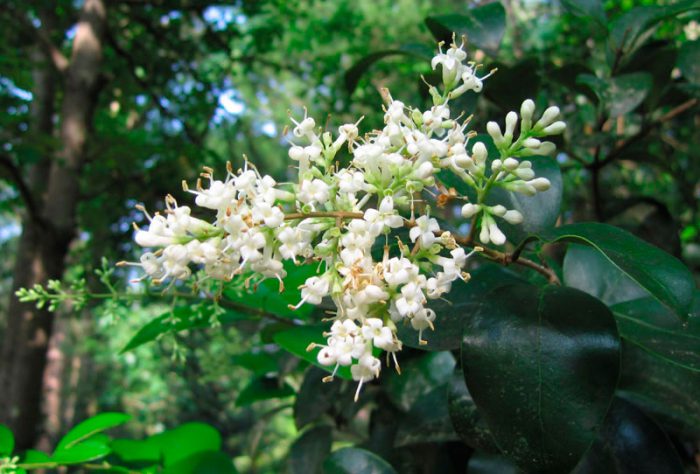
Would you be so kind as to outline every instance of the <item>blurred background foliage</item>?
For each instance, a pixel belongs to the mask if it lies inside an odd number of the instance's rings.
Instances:
[[[239,1],[224,5],[200,0],[116,0],[108,2],[99,95],[95,98],[84,162],[80,169],[75,232],[66,256],[65,282],[82,281],[96,293],[104,290],[95,272],[105,261],[133,260],[138,252],[131,243],[131,222],[142,218],[132,207],[138,202],[159,210],[167,192],[186,202],[179,180],[194,181],[205,164],[223,174],[227,159],[240,167],[244,154],[263,171],[283,181],[290,176],[285,129],[289,116],[311,115],[333,128],[364,115],[362,130],[382,124],[380,87],[388,87],[396,99],[424,108],[430,100],[420,75],[431,81],[430,59],[436,39],[449,39],[453,31],[468,34],[470,57],[499,72],[486,82],[483,95],[466,94],[457,105],[467,115],[474,113],[473,129],[484,130],[486,120],[501,117],[530,96],[540,107],[558,103],[569,126],[556,158],[562,169],[565,193],[559,222],[597,220],[619,225],[682,259],[697,273],[700,268],[700,69],[700,15],[697,2],[640,0],[609,1],[543,0],[464,1],[438,0]],[[446,406],[433,402],[431,389],[448,390],[456,361],[450,352],[425,353],[408,350],[402,354],[403,377],[392,374],[367,389],[358,405],[351,402],[354,387],[343,380],[321,385],[322,372],[280,348],[279,333],[291,316],[278,309],[299,300],[293,290],[277,296],[274,285],[250,295],[240,284],[226,290],[230,308],[187,298],[188,288],[178,287],[179,296],[141,295],[142,287],[127,282],[137,275],[120,270],[110,276],[123,298],[57,309],[41,394],[44,419],[38,439],[41,446],[52,446],[69,427],[98,412],[119,411],[134,415],[122,432],[138,439],[192,420],[208,423],[221,433],[224,448],[240,472],[315,472],[330,446],[329,426],[334,427],[333,448],[358,444],[391,461],[397,472],[461,472],[470,454],[450,424]],[[69,57],[82,1],[23,1],[5,0],[0,7],[0,142],[0,246],[5,257],[0,263],[0,332],[7,326],[17,242],[28,206],[20,184],[32,166],[61,149],[61,136],[41,134],[32,124],[38,50],[49,41]],[[694,468],[700,426],[696,419],[669,433],[683,463]],[[133,350],[121,352],[137,332],[160,315],[165,322]],[[501,461],[482,455],[470,462],[470,472],[488,472]],[[681,401],[670,419],[680,422],[697,407],[697,399]],[[241,310],[241,301],[275,318]],[[700,385],[681,374],[692,394]],[[560,254],[546,255],[556,267]],[[61,103],[63,91],[59,88],[54,101]],[[295,315],[314,321],[320,315]],[[454,395],[467,404],[469,394]]]

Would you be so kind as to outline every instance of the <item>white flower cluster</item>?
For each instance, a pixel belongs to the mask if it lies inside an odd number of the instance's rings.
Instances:
[[[534,176],[531,163],[517,158],[553,152],[553,144],[539,141],[541,136],[563,132],[563,122],[555,121],[559,109],[549,108],[533,127],[534,102],[526,100],[521,109],[519,139],[512,140],[518,117],[514,111],[507,115],[505,133],[492,121],[487,126],[501,157],[489,160],[487,146],[480,141],[468,146],[475,133],[466,131],[468,120],[461,123],[450,114],[449,100],[468,91],[480,92],[484,77],[477,77],[478,65],[467,62],[463,46],[454,45],[434,58],[433,67],[442,66],[444,91],[431,87],[434,106],[421,112],[385,94],[384,127],[360,137],[358,123],[341,125],[336,136],[321,130],[309,116],[294,122],[289,158],[298,164],[298,178],[293,183],[279,184],[269,176],[261,176],[250,163],[236,172],[228,165],[226,179],[216,180],[211,169],[206,168],[194,191],[196,205],[216,213],[210,221],[193,217],[190,207],[179,206],[171,196],[167,197],[165,215],[146,215],[151,223],[146,231],[137,228],[135,239],[139,245],[158,249],[144,254],[138,264],[155,281],[187,278],[192,264],[202,267],[208,277],[228,281],[238,274],[251,273],[282,282],[286,274],[282,261],[317,262],[321,271],[301,286],[301,301],[293,308],[330,298],[338,308],[325,345],[313,344],[310,349],[319,346],[318,363],[331,367],[349,366],[358,387],[379,375],[381,364],[377,356],[381,351],[394,355],[403,346],[396,333],[397,324],[411,324],[423,345],[422,332],[433,326],[437,314],[426,303],[448,293],[455,279],[467,280],[466,261],[479,247],[469,242],[471,253],[458,246],[450,232],[443,231],[427,206],[416,212],[423,191],[436,187],[436,174],[444,169],[455,173],[476,190],[477,199],[462,206],[462,216],[473,218],[472,225],[481,227],[480,242],[501,245],[506,241],[495,221],[496,217],[517,225],[524,216],[501,205],[488,206],[483,202],[493,185],[529,195],[548,189],[549,181]],[[339,169],[337,155],[346,146],[352,159],[347,167]],[[397,232],[401,227],[410,229],[405,242]]]

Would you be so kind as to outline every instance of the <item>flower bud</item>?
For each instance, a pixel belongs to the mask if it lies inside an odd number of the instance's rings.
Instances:
[[[507,210],[503,205],[496,205],[491,207],[490,208],[489,210],[491,214],[492,214],[499,217],[503,217],[505,214]]]
[[[488,154],[486,146],[481,142],[476,142],[472,149],[472,156],[477,163],[481,163],[485,162]],[[497,125],[496,123],[496,127],[498,127]],[[490,122],[493,123],[495,122]],[[500,134],[500,129],[499,132]]]
[[[488,227],[489,231],[489,237],[492,242],[497,245],[503,245],[507,239],[503,233],[498,227],[494,220],[492,221]]]
[[[515,127],[517,123],[518,116],[515,111],[511,111],[506,115],[505,124],[506,124],[505,133],[506,140],[512,139]]]
[[[519,211],[515,210],[509,210],[501,217],[509,223],[515,225],[519,224],[523,222],[523,216]]]
[[[521,167],[514,171],[514,174],[521,179],[528,181],[534,178],[535,177],[535,173],[531,168],[527,168]]]
[[[540,140],[539,140],[535,138],[529,138],[525,140],[524,140],[523,144],[525,147],[532,148],[538,148],[541,144]]]
[[[546,127],[551,124],[557,119],[560,114],[559,107],[553,106],[546,109],[542,116],[536,125],[540,127]]]
[[[553,153],[556,149],[556,145],[554,143],[546,141],[547,142],[542,142],[542,143],[537,150],[537,154],[540,155],[549,155]]]
[[[431,162],[425,161],[427,162],[422,163],[415,172],[415,176],[419,179],[424,180],[432,176],[434,172],[434,168]]]
[[[496,145],[500,145],[504,142],[504,138],[500,128],[498,124],[493,121],[487,122],[487,130],[488,134],[492,137]]]
[[[477,214],[481,209],[481,205],[477,204],[467,203],[462,208],[461,212],[462,216],[466,218],[470,218]]]
[[[531,120],[535,109],[535,104],[531,99],[527,99],[522,103],[520,112],[521,118],[523,122]]]
[[[299,146],[293,146],[289,149],[288,153],[289,157],[293,160],[298,161],[303,160],[306,155],[303,148]]]
[[[565,122],[561,121],[556,121],[550,125],[545,128],[544,127],[543,133],[550,135],[555,135],[563,133],[566,128],[566,126]]]
[[[491,167],[492,171],[499,171],[502,167],[502,162],[500,159],[496,159],[492,162]]]
[[[529,181],[528,185],[529,184],[534,187],[537,191],[541,192],[546,191],[551,187],[551,183],[550,182],[547,178],[540,177]]]
[[[512,158],[508,158],[503,162],[503,166],[506,170],[511,171],[515,170],[519,167],[519,163],[516,159]]]

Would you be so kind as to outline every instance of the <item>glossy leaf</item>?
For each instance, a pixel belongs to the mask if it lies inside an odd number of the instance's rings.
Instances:
[[[495,304],[473,315],[465,329],[462,347],[462,366],[469,391],[501,451],[525,470],[559,473],[572,468],[593,441],[611,401],[619,373],[619,342],[613,316],[605,305],[596,299],[575,289],[551,286],[540,288],[522,283],[499,289]]]
[[[477,452],[470,457],[467,469],[467,474],[518,474],[521,472],[512,461],[503,456],[499,455]]]
[[[273,356],[266,352],[258,351],[256,352],[249,352],[237,355],[232,358],[233,363],[249,370],[256,375],[263,375],[276,372],[279,370],[277,362]]]
[[[164,470],[163,474],[235,474],[238,472],[233,464],[232,459],[226,454],[219,451],[206,451],[193,454],[175,463]]]
[[[613,305],[611,309],[615,315],[621,336],[632,343],[669,363],[691,371],[700,373],[700,328],[679,322],[672,312],[657,301],[647,297]]]
[[[622,371],[619,384],[618,395],[642,408],[665,426],[670,427],[675,431],[695,437],[700,436],[700,399],[697,395],[700,391],[700,374],[670,363],[631,343],[625,343],[623,348]]]
[[[606,25],[606,17],[602,0],[562,0],[562,6],[563,6],[574,15],[592,18],[593,20],[602,25]]]
[[[70,447],[56,450],[50,459],[53,462],[64,465],[71,464],[79,464],[97,460],[107,456],[111,451],[110,447],[105,443],[93,440],[87,440],[76,444],[72,444]]]
[[[427,341],[427,345],[419,345],[417,333],[410,325],[398,324],[398,336],[403,342],[405,346],[431,351],[453,350],[460,347],[464,323],[477,309],[482,304],[489,304],[488,293],[497,288],[511,283],[524,281],[517,274],[500,266],[487,264],[472,272],[472,278],[466,283],[459,281],[454,281],[451,292],[442,299],[429,302],[429,307],[436,312],[435,330],[423,331],[423,339]]]
[[[678,57],[677,64],[683,75],[689,82],[696,84],[700,84],[700,40],[694,40],[696,41],[686,42],[681,46]]]
[[[621,75],[613,78],[609,82],[606,96],[606,103],[611,118],[622,116],[634,110],[642,103],[649,93],[653,84],[652,76],[644,72],[638,72]]]
[[[416,399],[405,416],[401,417],[393,446],[400,447],[411,445],[430,443],[441,443],[458,440],[458,436],[450,420],[448,405],[448,384],[440,385],[435,385],[434,389]]]
[[[583,291],[599,299],[608,305],[631,300],[646,296],[647,292],[628,276],[617,268],[603,255],[593,248],[572,243],[568,248],[563,263],[563,280],[566,285]]]
[[[87,439],[103,431],[123,424],[131,419],[130,415],[114,412],[108,412],[99,414],[80,423],[70,430],[59,442],[55,450],[54,455],[60,451],[69,449]]]
[[[466,10],[463,14],[453,14],[434,16],[426,18],[425,22],[435,38],[448,44],[452,41],[452,34],[456,34],[457,42],[462,35],[467,35],[468,44],[472,44],[491,55],[496,55],[506,29],[506,17],[505,10],[499,2],[492,2],[476,8]]]
[[[15,441],[14,436],[12,432],[7,426],[0,424],[0,456],[9,456],[13,453]]]
[[[456,432],[464,443],[475,449],[489,453],[498,453],[499,450],[487,425],[479,411],[465,383],[464,377],[461,371],[455,372],[448,388],[448,406],[450,418],[453,426]]]
[[[154,341],[163,334],[178,332],[191,329],[201,329],[211,327],[211,318],[215,308],[209,304],[202,307],[190,306],[177,307],[152,320],[145,325],[135,334],[121,351],[123,353],[130,351],[144,344]],[[250,316],[233,311],[226,311],[223,316],[218,316],[219,320],[225,319],[228,322],[250,318]]]
[[[222,441],[219,432],[214,428],[207,424],[195,422],[189,422],[175,428],[150,437],[147,442],[156,447],[161,451],[163,460],[163,465],[167,468],[195,454],[204,452],[217,451],[221,449]]]
[[[683,474],[684,470],[677,452],[663,430],[650,418],[632,404],[615,397],[598,438],[572,474],[596,474],[600,473],[633,474],[648,472],[658,474]]]
[[[515,209],[523,215],[523,224],[513,225],[499,219],[498,224],[505,233],[510,241],[519,241],[524,239],[528,234],[535,233],[554,226],[559,216],[563,192],[563,182],[560,168],[555,159],[543,156],[535,156],[527,158],[531,163],[537,177],[542,177],[550,180],[551,186],[547,191],[538,193],[534,196],[528,196],[518,193],[507,191],[501,188],[494,188],[489,195],[488,203],[492,205],[501,204],[508,209]]]
[[[146,440],[116,439],[111,442],[112,454],[117,456],[125,463],[133,464],[134,463],[151,465],[158,463],[160,459],[161,455],[160,449],[154,444],[150,443]]]
[[[609,24],[610,38],[612,46],[615,51],[619,50],[625,53],[629,53],[642,43],[659,23],[686,11],[700,8],[696,0],[684,0],[665,6],[643,6],[635,7],[625,12],[616,18]]]
[[[316,367],[310,367],[307,371],[298,393],[294,401],[294,418],[296,427],[299,431],[308,424],[316,420],[324,413],[332,407],[334,402],[338,396],[341,388],[342,381],[337,379],[327,383],[322,380],[328,373]]]
[[[492,66],[498,68],[498,72],[488,79],[488,83],[485,85],[483,93],[487,99],[497,105],[505,112],[513,110],[519,110],[522,103],[525,99],[536,97],[540,87],[541,78],[538,73],[539,65],[539,61],[533,58],[528,58],[511,66],[499,63],[493,63]],[[519,87],[512,87],[516,83]]]
[[[281,383],[277,377],[255,377],[241,391],[236,400],[236,406],[241,407],[250,405],[259,401],[272,399],[285,398],[294,395],[294,389],[286,382]]]
[[[407,44],[395,49],[385,50],[369,54],[353,65],[345,74],[345,87],[348,93],[352,94],[357,87],[361,78],[369,69],[374,63],[385,58],[393,56],[403,56],[430,61],[435,52],[429,47],[421,44]]]
[[[382,374],[386,392],[394,404],[403,410],[408,411],[421,396],[426,394],[436,387],[446,384],[451,378],[456,362],[452,354],[445,352],[424,353],[403,363],[401,367],[401,374],[393,372]]]
[[[325,473],[332,474],[396,474],[396,472],[390,464],[375,454],[363,449],[357,448],[343,448],[332,453],[324,462],[323,467]]]
[[[287,351],[300,358],[307,361],[328,372],[332,372],[334,367],[329,367],[321,365],[317,360],[318,348],[308,352],[307,349],[311,343],[325,344],[326,340],[323,335],[323,331],[328,331],[328,327],[324,325],[310,325],[306,326],[296,326],[286,330],[275,333],[273,337],[274,342]],[[335,375],[348,380],[353,380],[349,367],[340,367]]]
[[[695,284],[691,273],[679,260],[623,230],[606,224],[591,222],[567,225],[542,232],[533,237],[549,242],[572,242],[587,245],[595,249],[603,255],[614,265],[647,291],[653,297],[670,308],[683,319],[687,319],[692,301]]]
[[[317,474],[322,472],[322,465],[331,450],[332,438],[332,429],[328,426],[317,426],[306,431],[298,438],[294,442],[290,448],[289,454],[287,458],[287,465],[289,474]]]

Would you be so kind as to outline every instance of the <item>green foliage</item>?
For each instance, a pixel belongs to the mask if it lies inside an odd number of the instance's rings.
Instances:
[[[462,347],[462,364],[467,385],[500,450],[524,469],[541,472],[560,472],[573,468],[592,442],[610,405],[619,374],[619,344],[616,326],[611,312],[599,301],[577,290],[553,287],[536,288],[528,285],[519,284],[496,290],[502,295],[508,295],[487,311],[477,312],[466,327]]]
[[[698,99],[700,95],[700,40],[691,40],[689,22],[700,20],[697,1],[628,1],[570,0],[538,2],[492,2],[475,8],[451,2],[361,0],[354,2],[246,2],[226,8],[203,2],[116,2],[111,6],[105,68],[109,75],[97,104],[88,160],[80,175],[79,227],[64,278],[17,293],[23,301],[60,311],[56,322],[65,333],[62,419],[88,419],[57,439],[53,453],[16,449],[12,433],[0,424],[0,473],[67,467],[112,472],[232,473],[239,472],[469,472],[681,472],[690,468],[700,433],[700,313],[697,286],[700,240]],[[402,374],[385,372],[381,381],[367,384],[357,403],[350,370],[340,367],[333,382],[322,381],[334,367],[321,367],[309,345],[324,343],[326,308],[289,310],[301,300],[299,286],[318,270],[314,264],[287,267],[284,292],[275,279],[216,286],[204,280],[197,289],[175,286],[164,298],[159,287],[140,290],[125,282],[138,274],[120,266],[105,278],[93,271],[102,261],[133,260],[134,250],[128,245],[133,195],[158,210],[161,197],[180,177],[195,178],[202,164],[220,168],[230,158],[238,167],[243,153],[281,182],[290,178],[282,128],[290,108],[296,117],[306,103],[312,116],[329,117],[328,129],[361,114],[367,130],[383,122],[374,109],[382,85],[407,103],[428,104],[427,87],[412,78],[421,72],[430,80],[434,38],[448,41],[466,35],[470,57],[499,70],[485,82],[483,97],[468,93],[452,105],[482,129],[481,117],[517,109],[528,96],[541,108],[559,103],[568,125],[556,156],[531,158],[536,175],[549,178],[553,188],[532,198],[495,189],[493,199],[523,213],[524,225],[503,227],[510,240],[521,243],[497,255],[474,257],[468,282],[457,281],[444,299],[430,302],[438,317],[422,346],[409,326],[397,328],[405,347],[398,361]],[[25,31],[12,15],[21,9],[39,25],[40,7],[10,1],[0,15],[5,24],[0,62],[3,151],[23,174],[61,147],[60,138],[35,133],[31,114],[36,98],[21,94],[33,90],[34,30]],[[1,167],[0,216],[9,237],[1,237],[6,256],[16,255],[12,233],[24,204],[5,166]],[[53,39],[65,54],[71,53],[67,31],[76,21],[75,2],[58,2]],[[456,236],[465,237],[472,228],[455,211],[463,202],[448,201],[444,208],[430,209]],[[542,275],[517,263],[524,258],[564,283],[548,287]],[[469,190],[462,181],[440,176],[442,186],[429,191]],[[10,257],[2,265],[2,293],[9,294]],[[227,111],[216,100],[224,94],[236,104]],[[491,156],[499,156],[489,137],[476,136],[488,146]]]

